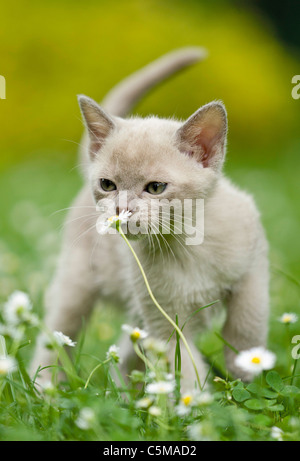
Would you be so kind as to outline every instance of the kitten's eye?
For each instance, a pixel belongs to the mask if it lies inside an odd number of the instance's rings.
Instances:
[[[100,185],[103,190],[109,192],[117,189],[116,185],[110,180],[109,179],[101,178],[100,181]]]
[[[161,194],[166,189],[167,185],[167,183],[156,182],[152,182],[147,185],[145,190],[149,193],[155,195]]]

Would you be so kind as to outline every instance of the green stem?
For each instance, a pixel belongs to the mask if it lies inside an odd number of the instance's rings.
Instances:
[[[85,384],[84,388],[85,390],[88,386],[91,379],[93,375],[97,370],[98,369],[103,365],[106,364],[111,361],[111,358],[108,358],[107,360],[98,364],[91,372]]]
[[[145,364],[149,369],[155,373],[155,369],[152,364],[145,356],[141,351],[136,342],[134,342],[133,345],[134,350],[137,355]]]
[[[143,268],[141,264],[137,255],[129,242],[121,228],[121,226],[117,226],[118,231],[125,241],[133,255],[137,263],[143,277],[146,287],[151,298],[153,302],[158,309],[161,313],[169,322],[177,332],[183,342],[190,357],[196,376],[198,384],[200,390],[203,390],[201,385],[199,376],[193,356],[189,346],[184,335],[181,330],[171,318],[164,310],[157,301],[153,294],[147,278]]]
[[[294,378],[296,377],[297,360],[299,359],[295,359],[294,362],[294,364],[292,372],[291,381],[291,385],[293,385]]]

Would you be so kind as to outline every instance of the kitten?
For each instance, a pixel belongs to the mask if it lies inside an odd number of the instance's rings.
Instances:
[[[126,306],[132,319],[133,326],[141,325],[152,336],[165,340],[169,338],[172,328],[151,301],[136,263],[120,235],[99,235],[96,230],[96,222],[101,213],[94,207],[108,200],[115,205],[114,214],[126,209],[132,212],[128,224],[134,219],[144,231],[149,230],[149,218],[159,227],[158,207],[153,206],[161,200],[202,200],[204,215],[204,240],[198,244],[186,245],[186,233],[147,237],[144,233],[128,235],[147,275],[151,287],[158,301],[174,320],[177,312],[180,325],[198,308],[219,299],[226,307],[226,319],[223,330],[224,339],[239,351],[256,346],[264,346],[267,338],[269,302],[268,295],[268,248],[257,209],[251,197],[234,186],[222,173],[226,147],[227,117],[224,105],[217,101],[204,105],[185,122],[151,116],[143,119],[138,117],[122,118],[136,101],[152,86],[178,70],[203,58],[204,50],[196,48],[187,48],[168,54],[127,79],[109,93],[101,107],[87,96],[79,96],[79,103],[87,131],[82,144],[81,157],[86,177],[85,184],[71,207],[67,219],[61,256],[55,276],[46,296],[46,322],[49,329],[61,331],[73,339],[82,325],[82,317],[89,314],[98,298],[114,300],[119,306]],[[186,326],[184,331],[195,359],[201,383],[207,379],[208,366],[193,342],[196,334],[207,327],[217,305],[200,311]],[[195,373],[187,351],[182,346],[182,389],[187,390],[194,388]],[[33,374],[39,366],[51,365],[53,358],[50,351],[44,348],[40,337],[32,364]],[[235,352],[225,346],[226,367],[232,374],[245,380],[251,380],[252,376],[235,366]],[[124,374],[133,350],[126,335],[120,340]],[[170,340],[169,364],[174,362],[174,340]],[[121,203],[117,200],[125,190],[127,199]],[[44,370],[39,379],[46,379],[49,371]],[[152,212],[142,213],[145,203]]]

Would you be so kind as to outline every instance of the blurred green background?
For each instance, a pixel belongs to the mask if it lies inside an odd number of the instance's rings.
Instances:
[[[215,99],[223,100],[227,108],[229,119],[228,155],[225,170],[235,183],[253,194],[259,207],[270,243],[272,311],[270,341],[276,350],[276,317],[286,311],[300,312],[299,299],[300,261],[299,227],[300,222],[299,193],[300,141],[299,136],[300,100],[291,99],[292,76],[300,73],[299,34],[294,33],[300,18],[296,2],[237,1],[155,0],[98,0],[82,1],[56,0],[45,2],[19,0],[1,3],[0,54],[0,74],[6,77],[6,100],[0,100],[0,192],[1,202],[0,243],[0,296],[2,301],[15,289],[26,289],[40,307],[42,295],[53,271],[59,249],[64,212],[57,212],[69,206],[82,182],[77,166],[77,150],[83,129],[76,98],[77,93],[84,93],[99,101],[111,87],[124,77],[168,51],[187,45],[199,45],[207,48],[209,55],[205,61],[169,80],[144,98],[135,111],[141,115],[152,113],[162,116],[187,117],[201,105]]]

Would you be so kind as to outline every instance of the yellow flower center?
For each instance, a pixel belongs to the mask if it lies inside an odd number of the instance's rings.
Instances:
[[[131,334],[131,338],[133,341],[137,341],[140,337],[141,335],[139,331],[137,330],[133,330]]]
[[[109,221],[110,223],[113,222],[117,217],[118,219],[118,215],[114,215],[116,216],[112,216],[106,220]]]
[[[191,395],[187,395],[183,397],[182,398],[181,400],[185,406],[187,406],[191,403],[192,399],[193,399]]]
[[[261,363],[261,359],[258,357],[253,357],[251,361],[252,363],[256,364],[260,364]]]
[[[291,320],[291,316],[290,315],[287,315],[283,316],[283,320],[282,318],[283,323],[289,323]]]

